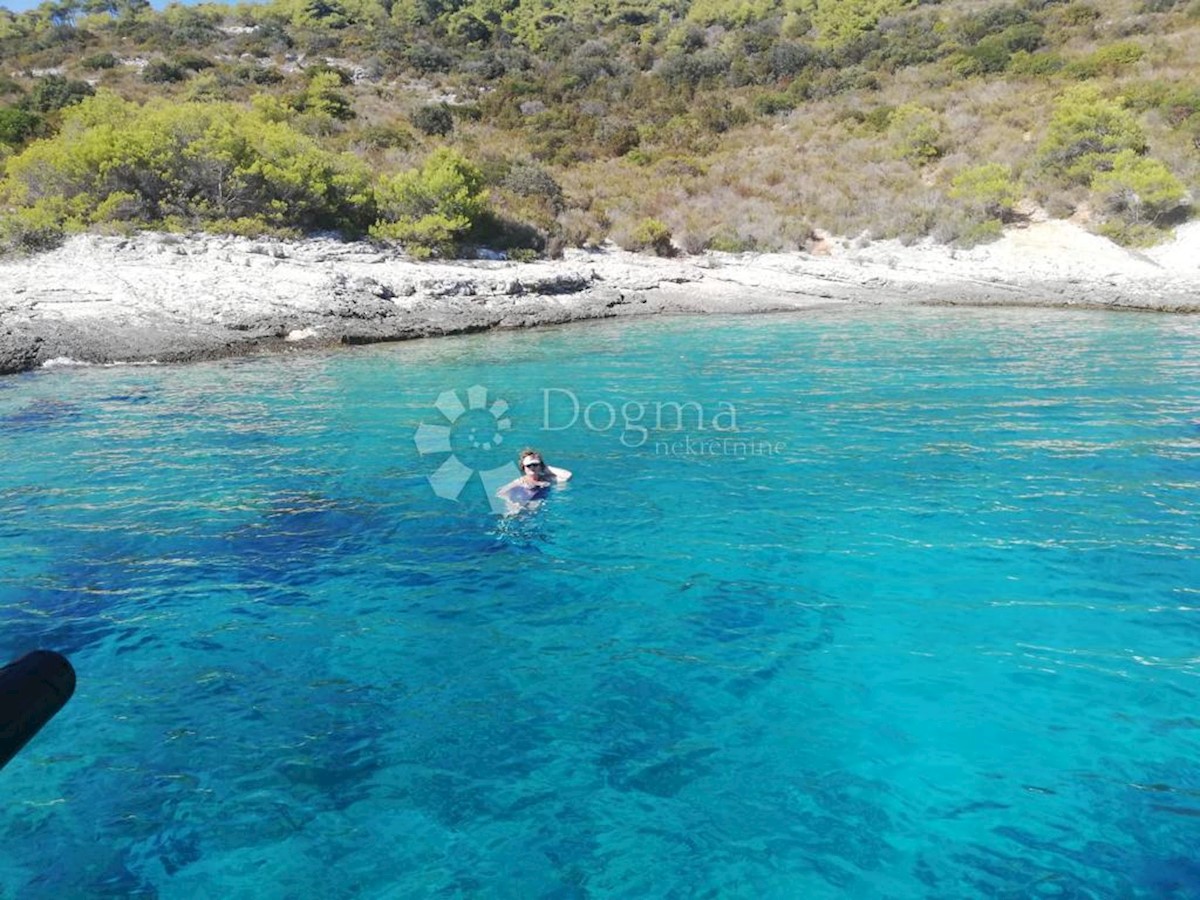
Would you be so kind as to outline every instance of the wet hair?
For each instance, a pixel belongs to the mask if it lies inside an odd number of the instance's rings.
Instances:
[[[544,458],[541,452],[531,447],[525,447],[517,455],[518,467],[523,469],[522,464],[526,457],[532,456],[536,457],[544,462]]]

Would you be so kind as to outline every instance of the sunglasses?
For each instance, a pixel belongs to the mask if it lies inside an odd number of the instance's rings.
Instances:
[[[544,468],[544,462],[539,460],[537,461],[527,461],[521,466],[525,469],[539,469]]]

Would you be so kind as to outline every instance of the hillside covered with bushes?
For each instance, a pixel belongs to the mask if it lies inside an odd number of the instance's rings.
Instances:
[[[398,242],[416,255],[450,255],[480,244],[528,257],[613,240],[625,247],[660,253],[803,249],[820,231],[858,237],[978,244],[1037,207],[1056,217],[1072,217],[1128,246],[1153,244],[1190,215],[1200,156],[1200,0],[322,0],[275,0],[263,4],[150,7],[144,0],[49,0],[29,13],[0,12],[0,240],[8,250],[38,250],[79,229],[118,232],[142,228],[289,235],[331,231]]]

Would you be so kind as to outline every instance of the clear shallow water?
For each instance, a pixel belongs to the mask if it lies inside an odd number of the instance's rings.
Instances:
[[[69,706],[0,775],[0,895],[240,897],[1200,897],[1200,714],[1197,709],[1200,633],[1200,319],[1063,312],[904,310],[606,324],[187,367],[61,370],[0,381],[0,653],[6,661],[38,645],[68,653],[81,681]],[[451,450],[467,469],[498,467],[527,441],[577,476],[537,510],[506,520],[492,514],[476,479],[453,502],[435,496],[427,479],[448,454],[417,452],[417,426],[446,424],[434,401],[479,383],[508,404],[501,448],[486,449],[495,416],[470,410],[451,427]],[[661,431],[635,446],[657,403],[687,403],[682,431],[665,406]],[[645,404],[646,416],[624,428],[625,403]]]

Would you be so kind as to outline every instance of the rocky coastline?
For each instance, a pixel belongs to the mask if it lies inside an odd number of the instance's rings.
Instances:
[[[1200,312],[1200,222],[1180,227],[1173,242],[1142,252],[1129,252],[1066,221],[1044,221],[1009,231],[999,242],[964,251],[930,243],[904,247],[896,242],[828,239],[808,253],[718,255],[664,259],[615,250],[571,251],[562,260],[522,263],[494,260],[418,262],[378,246],[319,239],[296,241],[143,233],[131,237],[75,236],[59,249],[41,255],[0,261],[0,375],[65,363],[176,362],[552,324],[628,315],[774,312],[847,304],[1018,305],[1142,310],[1175,313]]]

